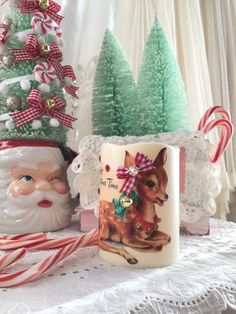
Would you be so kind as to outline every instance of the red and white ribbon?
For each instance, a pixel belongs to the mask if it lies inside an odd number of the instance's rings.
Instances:
[[[19,9],[21,13],[26,14],[31,14],[36,13],[40,11],[46,13],[52,20],[56,22],[56,24],[60,25],[63,19],[63,17],[57,14],[60,12],[61,8],[61,6],[51,0],[49,0],[49,6],[45,9],[42,8],[42,6],[40,6],[40,4],[39,0],[19,0],[19,3],[16,4],[16,7]]]
[[[215,106],[208,109],[200,121],[198,128],[199,131],[203,131],[205,135],[206,134],[211,131],[214,127],[218,127],[218,126],[222,127],[219,143],[218,144],[216,150],[211,158],[210,158],[213,163],[217,162],[218,160],[222,155],[226,149],[232,137],[233,133],[233,127],[229,113],[223,108],[220,106]],[[210,117],[214,114],[218,113],[221,115],[222,119],[216,119],[209,122],[208,121]]]
[[[1,43],[5,43],[7,39],[9,30],[9,26],[3,23],[1,23],[0,26],[0,41]]]
[[[12,118],[17,120],[16,127],[19,127],[28,123],[44,115],[50,116],[50,117],[58,119],[62,124],[69,128],[73,128],[72,123],[77,120],[77,119],[61,112],[60,111],[65,108],[65,102],[56,96],[55,96],[50,99],[54,105],[51,108],[48,104],[42,97],[42,92],[38,90],[33,89],[26,102],[29,104],[30,108],[16,113],[10,114]]]
[[[117,177],[120,179],[126,179],[120,191],[120,192],[124,192],[125,191],[128,196],[131,192],[135,184],[136,178],[136,177],[139,173],[143,173],[148,171],[154,168],[154,165],[152,161],[147,158],[147,156],[142,155],[144,154],[137,153],[134,160],[134,165],[128,168],[123,166],[118,168],[117,171]]]
[[[77,92],[79,88],[72,83],[77,79],[76,78],[76,77],[72,67],[69,65],[65,65],[67,66],[63,66],[63,77],[61,78],[62,86],[67,93],[76,98],[78,98],[77,94],[75,93]],[[65,79],[68,78],[71,80],[72,84],[71,85],[67,85]]]
[[[98,243],[98,230],[96,229],[90,232],[75,238],[74,241],[60,249],[59,251],[53,254],[42,261],[30,267],[16,272],[11,274],[0,274],[0,287],[3,288],[17,286],[37,279],[53,267],[58,263],[63,260],[74,252],[78,249],[84,247],[95,245]]]
[[[39,34],[46,34],[51,31],[54,27],[53,26],[53,22],[51,18],[44,12],[39,12],[35,13],[32,19],[31,23],[32,27],[38,35]]]
[[[15,54],[16,58],[16,61],[33,61],[43,57],[44,58],[49,62],[51,63],[55,60],[61,61],[62,57],[62,53],[60,49],[56,43],[52,43],[52,44],[48,46],[49,50],[46,54],[42,49],[43,47],[38,41],[37,35],[31,34],[29,35],[28,35],[26,43],[25,48],[21,49],[11,49],[11,51]]]
[[[33,34],[30,35],[28,35],[27,40],[25,47],[26,48],[20,49],[12,49],[11,51],[15,54],[17,63],[19,61],[32,61],[36,60],[40,58],[44,58],[54,69],[58,77],[60,77],[60,78],[64,76],[64,71],[63,67],[60,63],[60,62],[62,58],[62,53],[57,44],[56,43],[52,43],[51,45],[47,47],[49,52],[45,52],[43,48],[43,45],[39,44],[37,36]]]
[[[59,77],[58,76],[55,69],[56,65],[54,62],[54,66],[46,62],[40,62],[35,66],[33,74],[34,74],[35,81],[36,80],[42,83],[49,84],[57,78],[61,81],[62,89],[63,87],[65,91],[72,96],[76,98],[78,98],[77,94],[76,94],[79,88],[78,87],[74,85],[73,81],[77,80],[76,79],[74,72],[71,66],[67,65],[62,67],[62,71],[61,70],[61,66],[58,72],[63,72],[63,73],[64,74]],[[69,78],[71,82],[70,85],[67,85],[66,78]]]

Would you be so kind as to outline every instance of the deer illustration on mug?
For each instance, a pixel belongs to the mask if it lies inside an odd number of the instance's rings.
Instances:
[[[113,203],[102,199],[100,202],[99,227],[99,247],[106,251],[120,255],[126,259],[129,264],[137,264],[138,260],[125,249],[112,244],[112,241],[120,243],[137,250],[150,251],[161,251],[163,247],[171,241],[171,237],[167,234],[159,230],[159,226],[160,220],[157,216],[155,208],[155,204],[162,206],[168,199],[166,192],[168,177],[164,166],[167,160],[167,148],[162,148],[153,162],[143,155],[139,153],[133,158],[126,150],[125,157],[124,167],[119,167],[117,171],[117,177],[121,179],[126,179],[121,189],[122,193],[119,200],[113,199]]]

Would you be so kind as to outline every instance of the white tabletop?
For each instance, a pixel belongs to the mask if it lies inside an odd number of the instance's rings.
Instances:
[[[178,263],[168,267],[159,269],[133,269],[111,265],[102,261],[97,255],[97,248],[95,247],[81,249],[56,266],[40,279],[20,287],[4,289],[0,289],[0,314],[8,313],[13,314],[43,313],[48,314],[54,313],[63,314],[130,313],[162,313],[220,313],[228,307],[236,308],[236,224],[228,222],[211,219],[211,234],[207,236],[181,236],[181,258]],[[35,252],[28,253],[26,258],[17,267],[21,267],[40,261],[52,252]],[[79,234],[75,225],[68,229],[52,234],[51,237],[62,237]]]

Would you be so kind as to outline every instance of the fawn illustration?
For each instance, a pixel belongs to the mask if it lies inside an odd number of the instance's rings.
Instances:
[[[168,200],[168,196],[165,191],[168,181],[166,170],[164,168],[167,158],[167,149],[163,148],[158,154],[153,164],[154,167],[146,172],[136,174],[135,188],[138,200],[135,204],[131,201],[131,205],[127,207],[124,220],[115,214],[115,205],[112,203],[105,200],[100,200],[100,210],[99,227],[100,231],[99,236],[99,247],[106,251],[120,255],[126,259],[129,264],[137,264],[138,260],[125,249],[113,246],[105,240],[109,240],[122,243],[125,245],[134,249],[149,251],[158,251],[162,250],[163,246],[168,244],[171,239],[169,235],[158,230],[158,224],[159,220],[156,214],[154,203],[163,206],[164,202]],[[125,160],[125,167],[129,168],[134,166],[134,157],[132,156],[126,151]],[[129,198],[127,198],[126,202],[130,202]]]

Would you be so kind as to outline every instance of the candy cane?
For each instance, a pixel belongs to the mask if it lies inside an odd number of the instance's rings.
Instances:
[[[0,270],[2,270],[9,266],[18,261],[24,257],[26,253],[26,249],[24,247],[23,249],[19,249],[4,256],[0,258]]]
[[[73,242],[66,246],[62,248],[57,252],[37,264],[30,267],[14,273],[10,274],[0,274],[0,287],[8,287],[17,286],[37,279],[43,274],[65,258],[69,256],[78,249],[82,247],[95,245],[98,241],[98,230],[96,229],[88,233],[76,238]]]
[[[214,164],[219,159],[226,149],[232,137],[233,131],[233,126],[231,122],[227,120],[223,119],[218,119],[211,121],[203,128],[203,132],[206,134],[215,127],[217,126],[221,126],[222,128],[221,134],[220,136],[220,140],[218,144],[215,152],[211,160]]]
[[[222,118],[226,120],[231,121],[230,115],[229,114],[225,109],[220,106],[214,106],[210,108],[205,112],[205,113],[199,123],[198,128],[199,131],[203,129],[205,126],[208,120],[213,114],[220,113]]]
[[[74,241],[75,241],[76,237],[67,237],[69,238],[61,239],[56,239],[28,240],[0,240],[0,249],[3,250],[12,250],[20,248],[26,248],[31,251],[42,250],[54,249],[57,248],[62,247],[69,244]]]
[[[0,240],[34,240],[45,239],[47,238],[47,234],[43,233],[34,234],[28,233],[24,234],[0,234]]]
[[[8,0],[1,0],[0,2],[0,6],[4,5]]]

